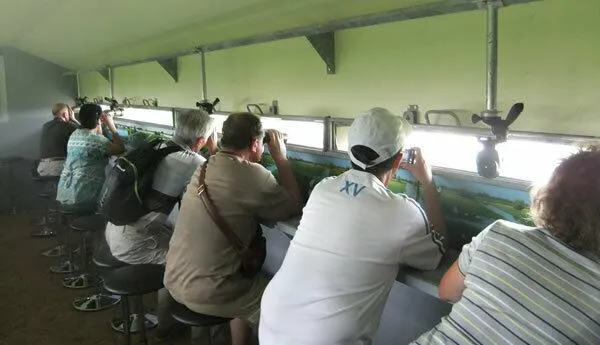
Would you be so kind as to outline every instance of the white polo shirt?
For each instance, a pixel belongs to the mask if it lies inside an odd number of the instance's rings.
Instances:
[[[443,255],[443,247],[436,234],[430,230],[425,213],[415,201],[404,195],[395,194],[388,189],[372,174],[355,170],[350,170],[337,177],[327,178],[318,184],[313,191],[304,210],[301,222],[280,269],[266,289],[262,299],[259,335],[261,345],[304,345],[369,344],[378,327],[381,315],[399,268],[399,264],[406,264],[419,269],[435,269]]]

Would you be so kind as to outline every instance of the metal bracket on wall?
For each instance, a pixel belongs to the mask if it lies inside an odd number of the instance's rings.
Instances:
[[[306,36],[306,37],[316,51],[320,56],[326,65],[328,74],[335,74],[335,37],[334,32],[326,32],[328,33],[323,33],[311,35]]]
[[[98,72],[106,81],[110,83],[111,77],[109,67],[108,67],[98,70]]]
[[[491,4],[492,4],[499,8],[505,6],[504,0],[478,0],[477,3],[478,8],[481,9],[487,9],[488,5]]]
[[[176,57],[172,57],[174,58],[160,59],[156,60],[163,69],[172,77],[175,82],[178,82],[179,77],[178,72],[178,58]]]

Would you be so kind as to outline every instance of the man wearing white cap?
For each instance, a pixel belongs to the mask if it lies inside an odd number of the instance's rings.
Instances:
[[[369,344],[379,325],[380,317],[401,263],[420,269],[436,269],[443,254],[442,236],[445,232],[445,226],[430,169],[417,148],[414,164],[402,162],[402,145],[410,126],[405,120],[382,108],[375,108],[356,117],[349,131],[349,153],[353,168],[339,176],[325,179],[315,187],[303,212],[303,216],[280,269],[266,289],[262,299],[259,337],[261,345],[293,345],[297,344],[332,345]],[[421,184],[426,204],[426,212],[413,200],[402,194],[395,194],[386,187],[400,167],[409,170]]]

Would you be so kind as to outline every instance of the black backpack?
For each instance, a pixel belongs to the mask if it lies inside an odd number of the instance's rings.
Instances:
[[[145,198],[152,190],[152,182],[154,173],[158,165],[168,154],[183,150],[178,146],[170,142],[166,147],[158,148],[163,144],[163,140],[157,139],[127,153],[117,159],[114,165],[107,175],[101,192],[98,204],[98,212],[111,223],[117,225],[126,225],[134,222],[144,215],[152,211],[146,207],[144,202]]]

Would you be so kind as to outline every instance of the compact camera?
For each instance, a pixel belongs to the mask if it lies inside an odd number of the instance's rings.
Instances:
[[[403,155],[402,156],[401,162],[404,163],[413,164],[415,163],[416,153],[416,149],[414,148],[410,148],[402,151]]]

